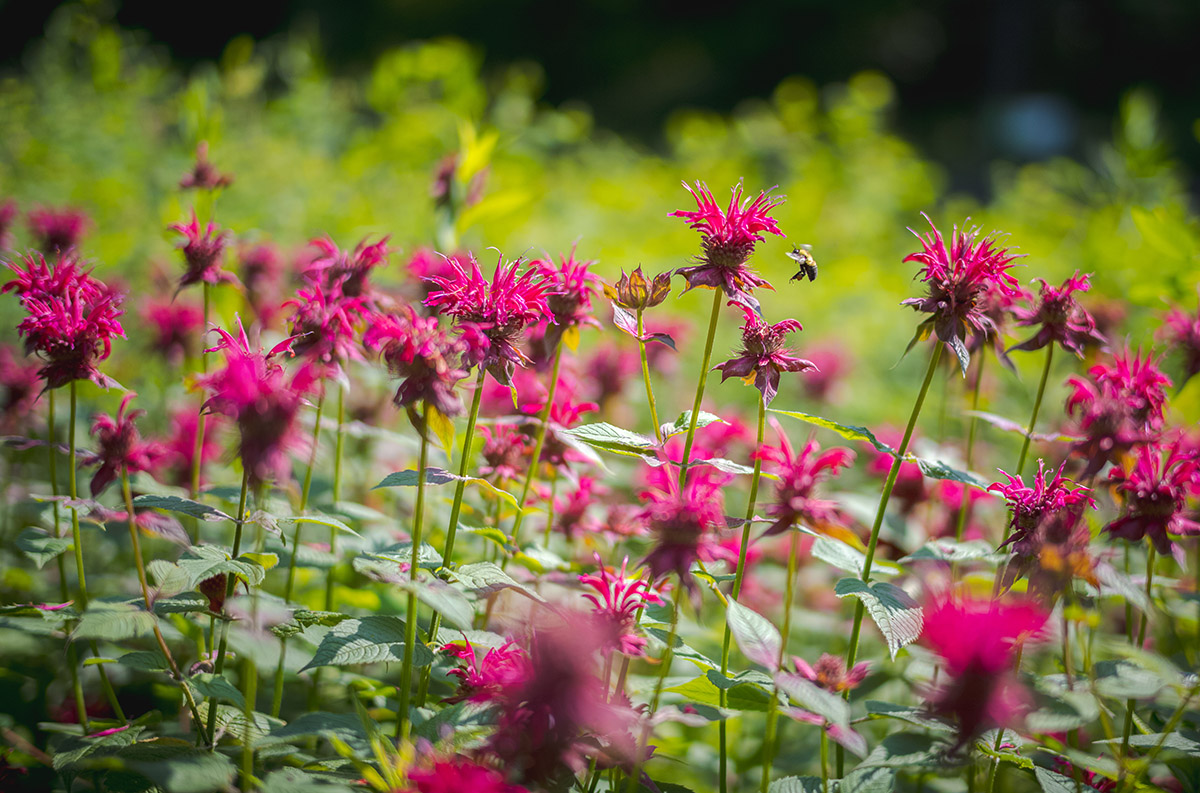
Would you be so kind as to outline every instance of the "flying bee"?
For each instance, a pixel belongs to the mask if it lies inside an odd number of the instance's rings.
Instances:
[[[797,264],[800,271],[789,280],[802,280],[806,275],[810,282],[815,281],[817,274],[817,263],[811,253],[811,245],[802,244],[798,247],[794,246],[792,251],[785,254]]]

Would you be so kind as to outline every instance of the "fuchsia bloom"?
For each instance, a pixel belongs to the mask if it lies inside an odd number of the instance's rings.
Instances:
[[[802,330],[802,326],[798,321],[789,319],[770,325],[751,309],[741,306],[745,315],[745,322],[742,328],[742,346],[736,357],[713,367],[722,372],[722,381],[732,376],[740,377],[747,383],[752,383],[760,392],[765,405],[770,405],[777,393],[780,380],[780,372],[802,372],[817,369],[816,365],[810,361],[790,356],[790,351],[784,344],[788,334]]]
[[[428,768],[411,770],[408,775],[411,785],[401,793],[462,793],[466,791],[473,793],[529,793],[528,788],[508,783],[499,771],[457,755],[451,759],[438,761]]]
[[[764,536],[776,535],[786,531],[799,522],[819,532],[825,532],[841,524],[836,503],[815,497],[816,487],[824,480],[839,473],[839,469],[848,467],[855,458],[854,452],[841,446],[822,451],[816,440],[809,440],[797,455],[785,435],[779,430],[780,444],[778,448],[764,445],[761,454],[772,466],[779,479],[775,486],[775,501],[765,512],[776,521],[765,531]]]
[[[672,479],[667,480],[668,490],[648,490],[642,497],[649,502],[643,512],[656,545],[642,562],[650,569],[652,582],[674,572],[695,598],[698,594],[689,572],[696,559],[710,561],[717,557],[717,547],[713,533],[725,525],[722,488],[730,478],[708,466],[689,471],[689,476],[681,494]]]
[[[196,159],[192,169],[182,177],[179,183],[180,189],[193,189],[212,190],[227,187],[233,183],[233,176],[229,174],[220,174],[208,159],[208,146],[207,141],[202,141],[197,145]]]
[[[385,263],[390,252],[387,246],[390,237],[386,237],[368,246],[366,239],[360,241],[353,251],[345,252],[339,250],[331,238],[327,237],[311,240],[310,246],[316,248],[320,255],[311,262],[303,273],[306,280],[315,285],[319,285],[334,299],[362,297],[373,300],[374,294],[368,279],[371,271],[376,267]]]
[[[115,419],[103,413],[95,415],[91,432],[96,439],[97,451],[83,461],[83,465],[100,464],[89,485],[93,496],[99,495],[107,486],[120,477],[122,469],[127,470],[130,474],[152,470],[166,452],[159,443],[142,441],[135,422],[146,411],[136,410],[126,414],[127,407],[136,394],[128,392],[122,400]]]
[[[770,213],[785,201],[784,196],[770,196],[770,190],[761,193],[753,200],[743,198],[743,186],[740,181],[731,191],[731,198],[727,208],[722,209],[706,185],[697,181],[695,190],[685,182],[683,186],[697,202],[698,209],[694,211],[680,210],[669,214],[687,220],[691,228],[702,233],[700,264],[677,269],[675,273],[684,277],[690,289],[698,287],[722,289],[731,300],[757,310],[758,302],[749,294],[760,286],[772,289],[771,285],[752,270],[747,263],[757,243],[764,241],[763,232],[785,237]]]
[[[920,504],[926,501],[931,494],[918,464],[914,462],[906,461],[901,464],[892,492],[892,499],[896,500],[902,514],[908,515]],[[884,478],[888,475],[895,459],[892,453],[878,451],[873,446],[871,451],[878,452],[866,468],[868,473]],[[903,433],[893,428],[885,428],[875,433],[879,440],[895,449],[901,444]],[[910,450],[917,437],[915,432],[910,441]]]
[[[831,344],[805,349],[814,367],[801,382],[804,391],[810,399],[820,401],[829,401],[850,368],[852,368],[849,351],[839,346]]]
[[[650,582],[638,576],[631,578],[627,575],[627,556],[623,561],[619,571],[611,572],[602,564],[599,554],[595,554],[599,574],[579,574],[579,581],[595,590],[595,594],[586,592],[583,596],[593,604],[600,634],[603,638],[602,653],[617,651],[629,656],[643,656],[648,639],[637,634],[637,616],[647,603],[662,604],[663,600],[651,587]]]
[[[1031,297],[1024,288],[1018,287],[1015,292],[1010,291],[1007,282],[999,283],[993,282],[981,297],[979,304],[980,310],[991,322],[993,327],[982,332],[973,333],[967,345],[968,351],[974,353],[982,349],[985,345],[990,344],[997,358],[1006,368],[1013,370],[1013,365],[1005,350],[1004,341],[1004,329],[1023,301],[1029,301]]]
[[[1022,547],[1040,524],[1057,513],[1072,512],[1079,514],[1087,507],[1095,508],[1095,503],[1088,488],[1077,485],[1062,476],[1063,465],[1052,478],[1048,479],[1044,460],[1039,459],[1037,472],[1034,477],[1032,487],[1027,487],[1020,476],[1015,476],[1000,470],[1010,481],[1006,484],[997,482],[990,485],[987,490],[1000,493],[1007,501],[1012,514],[1010,527],[1013,531],[1000,547],[1013,544],[1015,553],[1023,555],[1030,551]]]
[[[41,390],[40,385],[39,364],[27,362],[23,355],[19,357],[9,345],[1,345],[0,350],[0,432],[28,434],[30,425],[30,413],[37,401]]]
[[[810,665],[801,658],[793,656],[793,661],[798,673],[827,691],[839,694],[856,688],[870,672],[870,662],[862,662],[847,670],[845,660],[840,656],[823,653],[815,665]]]
[[[68,208],[56,209],[36,207],[27,214],[28,227],[35,238],[37,249],[48,254],[64,254],[76,248],[90,227],[91,221],[84,212]]]
[[[1020,294],[1018,283],[1007,271],[1018,256],[998,246],[995,232],[979,239],[980,227],[959,230],[955,225],[949,249],[931,219],[923,213],[932,230],[923,237],[912,231],[922,242],[923,250],[906,256],[903,262],[916,261],[922,265],[921,276],[928,289],[926,297],[905,299],[902,304],[932,315],[920,324],[909,348],[932,333],[955,352],[964,376],[969,362],[967,342],[972,334],[985,335],[999,332],[995,323],[985,310],[989,303],[1005,296],[1014,297]]]
[[[1087,311],[1077,303],[1073,293],[1086,292],[1090,288],[1089,275],[1080,276],[1077,270],[1075,275],[1067,279],[1061,287],[1050,286],[1044,279],[1038,278],[1041,288],[1038,303],[1034,308],[1017,308],[1018,326],[1040,326],[1038,332],[1028,340],[1012,347],[1009,351],[1018,350],[1034,351],[1054,342],[1078,356],[1082,356],[1084,347],[1089,344],[1104,344],[1106,340],[1097,329],[1095,321]]]
[[[168,472],[168,480],[173,484],[180,486],[190,485],[192,470],[196,454],[196,444],[199,416],[193,405],[175,410],[171,417],[171,434],[162,442],[166,451],[162,461]],[[205,482],[204,471],[205,466],[221,454],[222,449],[217,437],[223,423],[223,418],[219,413],[206,417],[206,431],[200,452],[201,462],[200,468],[201,484]]]
[[[518,687],[525,683],[532,673],[532,669],[528,653],[511,639],[502,646],[489,649],[481,661],[469,640],[464,639],[464,645],[460,647],[457,643],[445,645],[444,649],[449,655],[466,661],[466,668],[451,670],[447,673],[460,679],[459,690],[448,702],[468,701],[475,702],[502,702]]]
[[[364,336],[364,342],[369,349],[379,349],[390,373],[401,381],[393,400],[398,407],[413,407],[423,402],[435,408],[445,416],[454,416],[463,413],[463,406],[455,391],[455,384],[468,374],[460,365],[464,346],[459,340],[451,340],[440,327],[437,316],[421,317],[409,306],[404,306],[399,315],[379,315]]]
[[[327,292],[317,283],[310,288],[297,290],[297,298],[284,303],[284,307],[294,307],[294,312],[290,320],[291,334],[295,340],[292,347],[293,353],[312,362],[322,377],[341,377],[343,362],[362,359],[357,342],[358,328],[367,318],[369,311],[362,297],[338,297]]]
[[[481,476],[492,477],[498,482],[517,479],[525,469],[524,460],[532,451],[529,436],[519,431],[515,425],[507,424],[481,425],[476,429],[483,441],[481,455],[486,463],[478,469]]]
[[[1162,329],[1163,334],[1171,346],[1179,349],[1183,359],[1184,374],[1180,385],[1187,382],[1190,378],[1200,372],[1200,306],[1195,314],[1190,314],[1179,308],[1174,308],[1166,315]],[[2,220],[0,220],[0,240],[2,239]],[[1,240],[0,248],[4,247]]]
[[[1188,497],[1200,495],[1200,456],[1193,447],[1187,449],[1177,440],[1169,445],[1161,447],[1149,443],[1136,448],[1133,462],[1128,468],[1116,467],[1109,474],[1110,481],[1116,484],[1116,491],[1125,501],[1125,514],[1108,525],[1105,530],[1115,537],[1137,542],[1148,536],[1161,554],[1168,554],[1171,549],[1170,534],[1200,534],[1200,523],[1186,515]]]
[[[594,477],[582,476],[579,480],[578,487],[564,498],[555,500],[554,529],[570,539],[592,533],[600,529],[600,522],[590,514],[590,507],[595,502],[597,497],[608,493],[608,489],[598,483]]]
[[[592,349],[591,354],[582,368],[587,373],[584,383],[589,399],[602,407],[623,393],[625,385],[635,378],[640,377],[641,371],[640,357],[637,351],[611,342],[603,342]]]
[[[0,251],[11,249],[13,242],[12,228],[18,212],[18,207],[15,201],[11,199],[6,199],[0,202]]]
[[[441,289],[431,292],[425,301],[426,305],[459,321],[475,325],[487,340],[487,347],[478,350],[477,356],[469,361],[470,366],[484,366],[501,384],[510,385],[516,365],[525,366],[529,360],[516,346],[522,331],[529,325],[553,316],[547,300],[556,285],[534,266],[517,275],[524,260],[519,258],[507,263],[500,256],[490,283],[483,275],[475,258],[468,256],[469,269],[456,261],[451,261],[453,274],[449,276],[431,276],[427,280]]]
[[[268,243],[240,248],[239,255],[241,280],[246,292],[247,300],[259,321],[265,325],[269,323],[277,311],[282,291],[283,269],[283,262],[276,248]]]
[[[222,258],[226,241],[227,232],[220,230],[216,224],[209,222],[202,231],[196,215],[193,210],[190,223],[175,224],[169,227],[185,237],[181,246],[186,266],[185,272],[179,279],[176,292],[190,285],[201,283],[216,284],[236,281],[235,277],[222,269]]]
[[[600,323],[592,316],[592,302],[599,279],[588,270],[596,262],[576,260],[573,251],[569,255],[561,257],[559,266],[555,266],[552,260],[537,260],[531,263],[531,268],[543,276],[549,287],[547,302],[552,318],[547,320],[542,341],[545,354],[550,357],[567,331],[585,326],[600,327]]]
[[[199,306],[182,301],[163,298],[147,297],[140,310],[141,318],[151,331],[152,335],[147,346],[156,353],[160,354],[173,365],[177,365],[186,357],[193,353],[196,338],[203,330],[203,311]]]
[[[954,719],[959,727],[956,748],[960,748],[990,727],[1007,727],[1015,724],[1021,716],[1023,692],[1011,673],[1015,646],[1040,632],[1048,616],[1034,604],[1026,602],[1007,604],[996,601],[947,599],[927,606],[922,638],[942,659],[949,680],[935,693],[931,704],[935,712]]]
[[[291,349],[292,338],[285,340],[267,352],[253,348],[239,317],[237,317],[237,337],[221,329],[215,329],[222,341],[210,351],[223,351],[227,362],[223,368],[198,380],[212,394],[204,409],[228,416],[236,423],[240,435],[239,454],[255,485],[273,478],[277,480],[287,479],[291,469],[289,450],[303,450],[307,445],[307,437],[300,430],[298,418],[306,394],[315,386],[315,379],[310,367],[302,367],[291,379],[274,357]]]

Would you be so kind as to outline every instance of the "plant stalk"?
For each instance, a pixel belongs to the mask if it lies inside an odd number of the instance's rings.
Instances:
[[[712,351],[719,315],[723,293],[722,289],[715,289],[704,352],[687,433],[685,437],[685,445],[681,461],[678,481],[681,490],[686,480],[687,472],[696,429],[710,365]]]
[[[1132,698],[1127,700],[1121,747],[1121,776],[1125,775],[1129,754],[1129,741],[1132,731],[1135,702]],[[1154,542],[1148,542],[1148,549],[1146,567],[1146,577],[1145,592],[1148,602],[1151,597],[1156,549]],[[1149,619],[1148,614],[1143,613],[1140,618],[1136,644],[1134,645],[1138,650],[1143,649]]]
[[[791,615],[794,596],[794,581],[796,577],[798,562],[799,535],[792,529],[789,551],[785,592],[783,623],[779,655],[777,667],[782,669],[790,635]],[[760,789],[761,793],[767,793],[776,749],[775,741],[778,719],[778,687],[774,686],[768,707],[767,724],[764,746],[764,758]]]
[[[549,418],[557,388],[563,349],[561,342],[555,350],[546,401],[538,416],[538,424],[536,429],[535,442],[530,464],[522,488],[512,532],[513,544],[519,546],[520,529],[523,523],[525,512],[524,507],[536,477],[548,429]]]
[[[638,339],[640,359],[647,398],[647,402],[650,412],[653,425],[654,435],[659,445],[663,443],[662,431],[659,422],[649,369],[646,343],[641,339],[644,334],[643,321],[643,309],[639,308],[636,312],[636,327]]]
[[[416,589],[419,567],[417,560],[422,539],[425,496],[425,472],[428,461],[428,420],[429,406],[426,401],[422,406],[422,426],[420,436],[417,488],[411,536],[412,540],[412,561],[410,565],[405,622],[405,642],[400,684],[398,717],[396,737],[398,742],[403,743],[409,739],[409,706],[414,648],[417,638],[417,626],[418,608]]]
[[[1047,353],[1027,432],[1022,445],[1016,474],[1021,477],[1036,424],[1045,391],[1053,357],[1054,344],[1047,345]]]
[[[967,472],[971,470],[978,425],[978,418],[975,414],[979,409],[981,387],[985,366],[986,352],[981,349],[978,356],[979,360],[976,372],[976,380],[972,392],[972,415],[969,422],[968,438],[965,456],[965,465]],[[955,541],[961,543],[970,509],[970,502],[968,490],[964,486],[962,502],[956,522]]]
[[[648,710],[643,716],[646,722],[642,729],[641,736],[635,749],[636,753],[634,768],[629,778],[627,793],[635,793],[639,786],[644,759],[645,748],[648,742],[651,731],[650,721],[656,713],[673,658],[673,646],[677,633],[684,586],[682,580],[678,583],[673,599],[672,618],[659,673]]]
[[[249,485],[249,469],[244,469],[239,499],[231,557],[236,559],[240,554]],[[219,640],[214,660],[214,674],[221,675],[224,669],[229,627],[229,621],[224,619],[218,628]],[[214,697],[210,697],[208,701],[207,735],[210,749],[215,748],[215,738],[217,703]],[[227,574],[225,601],[222,605],[222,615],[226,612],[228,599],[233,595],[237,580],[235,575]]]
[[[344,444],[345,402],[346,385],[339,384],[337,404],[337,422],[335,438],[335,446],[334,469],[332,487],[332,500],[336,505],[341,499],[342,477],[342,467]],[[334,611],[334,595],[338,529],[330,527],[330,553],[335,559],[334,565],[327,572],[325,599],[325,611]]]

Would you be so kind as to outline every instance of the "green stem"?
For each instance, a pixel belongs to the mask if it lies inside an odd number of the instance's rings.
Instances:
[[[636,748],[636,755],[633,771],[629,778],[627,793],[635,793],[639,786],[645,750],[651,732],[650,721],[656,713],[673,657],[673,646],[677,633],[684,586],[680,579],[673,598],[672,618],[659,673],[648,710],[643,716],[646,725],[642,728],[641,736]]]
[[[335,440],[334,472],[332,486],[332,499],[335,505],[341,500],[342,474],[342,465],[344,445],[345,401],[346,385],[339,384],[337,404],[337,422]],[[337,547],[338,529],[330,527],[330,554],[334,557],[335,563],[327,572],[325,599],[325,611],[334,611],[334,593]]]
[[[255,721],[254,716],[257,704],[258,669],[253,655],[247,654],[242,660],[242,669],[245,729],[242,742],[242,791],[251,791],[258,783],[253,774],[254,766],[254,751],[252,733]],[[259,629],[259,588],[253,588],[250,593],[251,601],[250,628],[256,633]],[[265,535],[261,522],[256,522],[254,551],[260,555],[263,551]],[[263,488],[260,482],[256,488],[255,497],[256,509],[261,510],[263,503]]]
[[[777,667],[782,668],[786,654],[790,634],[791,616],[794,597],[794,581],[797,573],[799,540],[798,533],[792,530],[787,569],[787,579],[785,585],[784,615],[779,655]],[[764,793],[768,791],[775,752],[775,737],[778,719],[778,686],[773,691],[768,708],[767,725],[764,746],[764,757],[760,791]]]
[[[861,577],[862,582],[869,582],[870,574],[886,509],[900,469],[905,456],[931,382],[941,357],[943,346],[941,342],[935,342],[924,379],[906,427],[900,446],[896,451],[893,462],[886,479],[870,535]],[[857,599],[852,632],[846,658],[846,669],[852,668],[855,662],[864,614],[863,601]],[[839,743],[836,753],[838,777],[842,776],[844,768],[844,752]],[[848,690],[844,696],[849,699]]]
[[[986,352],[981,349],[978,355],[979,359],[976,372],[976,381],[973,388],[972,397],[972,415],[969,422],[968,437],[965,458],[965,464],[967,472],[971,470],[978,425],[978,418],[975,414],[979,409],[981,386],[983,379],[986,357]],[[969,492],[964,488],[963,499],[957,518],[955,536],[956,542],[961,542],[970,509]]]
[[[319,437],[324,399],[324,388],[322,387],[316,406],[315,422],[312,438],[312,447],[303,483],[298,514],[303,515],[307,506],[319,443]],[[281,710],[288,641],[285,637],[280,639],[280,655],[273,679],[271,717],[278,717]],[[297,566],[297,558],[301,535],[302,523],[296,521],[292,541],[293,545],[285,587],[284,602],[289,604],[293,597]]]
[[[649,369],[646,343],[641,339],[644,334],[643,321],[643,309],[639,308],[636,312],[636,325],[643,378],[656,441],[661,445],[663,441],[662,432],[659,422]],[[722,783],[722,793],[725,789]]]
[[[555,350],[546,401],[538,416],[534,448],[521,492],[512,532],[513,544],[519,546],[520,529],[523,523],[525,512],[524,508],[536,476],[548,428],[549,418],[556,392],[559,376],[563,347],[561,342]],[[461,473],[465,475],[465,470]]]
[[[550,494],[547,508],[546,525],[544,530],[543,543],[545,547],[549,547],[551,537],[554,524],[555,514],[555,502],[559,480],[557,471],[553,471],[551,475]]]
[[[681,489],[686,481],[687,471],[704,393],[711,360],[711,356],[723,293],[722,289],[715,289],[713,299],[705,347],[694,400],[681,461],[678,481]]]
[[[820,733],[820,757],[821,775],[822,793],[829,793],[829,775],[828,762],[829,758],[828,735],[823,728]]]
[[[231,557],[236,559],[240,554],[249,485],[249,469],[244,469],[237,513]],[[229,629],[229,622],[226,618],[218,628],[219,639],[214,662],[214,674],[221,675],[224,669]],[[207,735],[210,748],[215,748],[215,737],[217,706],[216,698],[210,697],[208,701]],[[222,604],[222,614],[225,614],[227,601],[233,594],[236,583],[236,575],[227,574],[225,600]]]
[[[204,441],[206,426],[206,415],[202,406],[198,415],[190,481],[190,495],[192,499],[196,499],[199,493]],[[207,356],[205,339],[208,330],[210,311],[210,285],[206,282],[202,282],[203,304],[203,321],[201,333],[199,357],[202,374],[207,374]],[[197,519],[195,523],[195,535],[192,542],[199,545],[200,539],[200,528],[201,522]]]
[[[1129,740],[1132,732],[1135,700],[1131,698],[1126,703],[1127,708],[1124,723],[1121,748],[1121,776],[1125,774],[1129,753]],[[1156,548],[1153,543],[1149,541],[1146,568],[1146,575],[1145,592],[1147,601],[1150,601],[1153,581],[1154,565],[1156,558]],[[1142,613],[1139,623],[1139,627],[1135,647],[1143,650],[1148,623],[1148,613]]]
[[[739,596],[743,582],[751,530],[761,476],[761,455],[765,434],[765,402],[759,399],[758,406],[757,438],[754,459],[754,470],[751,481],[750,490],[739,550],[737,565],[730,597],[736,601]],[[725,793],[727,789],[728,748],[727,721],[723,718],[719,723],[719,793]],[[731,648],[731,630],[726,620],[722,647],[721,664],[721,676],[726,677],[728,672]],[[728,692],[723,687],[719,693],[719,705],[724,708],[727,704]]]
[[[428,421],[429,403],[422,403],[422,423],[419,455],[417,488],[411,536],[412,540],[412,562],[409,569],[410,576],[405,621],[405,639],[399,696],[398,722],[396,735],[398,742],[403,743],[409,739],[409,707],[414,647],[417,640],[417,624],[418,610],[416,588],[419,566],[416,562],[422,540],[425,493],[425,471],[428,461]]]
[[[1135,790],[1141,774],[1144,770],[1149,768],[1169,737],[1174,734],[1175,730],[1185,714],[1187,707],[1200,691],[1200,681],[1191,687],[1162,730],[1159,739],[1143,759],[1138,769],[1125,780],[1128,790]]]
[[[67,646],[68,664],[78,720],[85,733],[89,732],[86,704],[79,673],[78,654],[75,644],[68,639]],[[60,496],[57,475],[57,451],[55,447],[56,435],[55,390],[48,390],[47,440],[48,464],[52,495]],[[70,598],[67,577],[65,554],[58,554],[55,558],[59,580],[60,601],[66,603]],[[55,499],[52,503],[53,534],[56,538],[61,537],[62,532],[59,502]]]
[[[1021,449],[1016,475],[1021,476],[1036,424],[1051,367],[1054,346],[1053,342],[1047,346],[1047,352],[1043,369],[1028,428]]]

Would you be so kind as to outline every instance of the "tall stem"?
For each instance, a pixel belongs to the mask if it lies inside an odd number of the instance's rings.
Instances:
[[[765,402],[760,399],[758,405],[757,438],[753,463],[754,467],[743,528],[734,580],[731,592],[732,599],[736,601],[739,596],[743,582],[751,530],[761,476],[761,456],[765,433]],[[719,790],[723,793],[727,790],[727,758],[728,752],[727,721],[723,718],[719,723]],[[721,659],[721,677],[727,676],[729,665],[731,646],[731,630],[726,620],[723,641]],[[721,707],[726,707],[728,692],[723,687],[719,693],[719,703]]]
[[[1053,356],[1054,344],[1052,343],[1047,346],[1047,352],[1044,365],[1029,424],[1022,446],[1016,473],[1018,476],[1022,475],[1024,465],[1035,428],[1050,371]]]
[[[344,445],[345,401],[346,385],[339,384],[337,404],[337,421],[335,437],[335,446],[334,467],[332,487],[332,499],[335,504],[341,501],[342,477],[342,466]],[[330,527],[330,552],[334,559],[334,566],[330,568],[327,574],[325,598],[325,611],[334,611],[334,591],[338,532],[336,528]]]
[[[198,414],[190,480],[190,495],[192,499],[196,499],[199,493],[204,441],[206,426],[206,415],[202,407]],[[202,374],[207,374],[207,355],[205,339],[208,331],[210,308],[210,285],[206,282],[202,282],[203,306],[203,320],[199,355]],[[196,520],[193,542],[199,545],[201,521]]]
[[[710,366],[712,350],[722,298],[724,294],[721,289],[715,289],[713,299],[706,342],[692,410],[679,471],[679,484],[681,489],[686,480],[688,466],[690,461],[690,456]]]
[[[970,472],[973,461],[973,455],[978,425],[978,418],[975,414],[979,409],[981,388],[987,355],[985,351],[981,349],[978,355],[979,361],[976,371],[976,378],[972,394],[972,414],[969,421],[968,438],[965,457],[966,470]],[[964,488],[962,501],[956,523],[955,538],[957,542],[961,542],[970,509],[970,502],[968,490]]]
[[[317,403],[311,450],[307,468],[303,482],[298,513],[303,515],[307,506],[318,449],[321,420],[325,392],[322,386]],[[288,641],[288,637],[281,637],[280,642],[280,655],[274,675],[272,694],[271,716],[278,717],[281,710]],[[302,522],[296,521],[292,541],[293,545],[285,587],[284,602],[289,604],[293,597],[297,566],[297,558],[301,535]]]
[[[1127,701],[1121,748],[1121,776],[1125,774],[1129,752],[1129,742],[1133,725],[1133,713],[1136,701],[1132,698]],[[1156,548],[1153,542],[1149,542],[1146,567],[1146,575],[1145,592],[1148,603],[1151,597],[1154,568],[1156,557]],[[1143,649],[1144,645],[1148,622],[1148,614],[1143,612],[1140,618],[1136,644],[1134,645],[1138,650]]]
[[[428,461],[428,421],[429,407],[427,402],[422,404],[422,424],[418,468],[417,488],[411,536],[412,540],[412,562],[409,568],[410,575],[405,620],[405,639],[399,698],[398,719],[396,737],[402,743],[408,740],[410,724],[409,718],[409,706],[414,648],[417,638],[417,606],[416,588],[419,566],[417,562],[423,531],[423,519],[425,496],[425,471]]]
[[[237,558],[240,554],[249,483],[249,469],[244,469],[236,519],[231,558]],[[223,673],[229,628],[229,619],[224,619],[218,629],[220,635],[214,662],[214,672],[218,675]],[[207,735],[210,748],[215,747],[215,736],[217,705],[215,698],[210,697],[208,701]],[[222,614],[226,612],[226,603],[233,594],[236,583],[236,576],[227,573],[225,600],[222,605]]]
[[[519,536],[525,513],[524,507],[536,476],[548,428],[549,418],[556,392],[559,376],[563,347],[560,342],[555,351],[546,402],[539,414],[534,447],[530,463],[521,492],[512,532],[513,544],[519,546]]]
[[[791,615],[794,596],[794,584],[798,562],[799,535],[793,529],[790,543],[785,590],[784,615],[779,656],[776,665],[782,669],[790,635]],[[778,687],[774,688],[768,708],[767,725],[764,747],[764,762],[760,789],[762,793],[767,793],[776,748],[775,740],[778,718]]]
[[[906,427],[900,446],[896,451],[892,465],[886,478],[879,505],[872,527],[864,562],[861,580],[869,583],[871,569],[888,503],[911,439],[931,382],[941,357],[943,345],[940,341],[935,341],[925,376]],[[852,632],[846,658],[846,669],[852,668],[856,659],[865,607],[862,600],[857,599]],[[836,752],[838,777],[842,776],[844,768],[844,754],[840,743]],[[848,700],[848,690],[844,695]]]
[[[649,369],[648,358],[646,344],[642,339],[644,334],[643,321],[643,309],[639,308],[636,312],[636,326],[642,372],[647,398],[647,402],[651,416],[655,438],[660,445],[663,441],[661,427],[659,422]]]
[[[55,400],[55,390],[48,390],[47,438],[48,466],[52,495],[56,496],[60,495],[57,474],[57,465]],[[79,674],[78,653],[75,643],[67,640],[67,657],[78,720],[85,733],[89,731],[85,699]],[[66,603],[70,598],[67,577],[65,555],[60,553],[55,558],[59,580],[60,601]],[[56,538],[61,537],[62,532],[59,502],[55,499],[52,503],[53,534]]]
[[[642,729],[640,739],[635,748],[636,755],[633,771],[629,778],[627,793],[635,793],[639,787],[645,749],[651,732],[650,721],[656,712],[673,657],[673,647],[677,632],[684,586],[682,580],[678,583],[673,599],[672,618],[663,656],[660,662],[661,666],[659,675],[656,681],[648,711],[643,716],[645,724]]]

